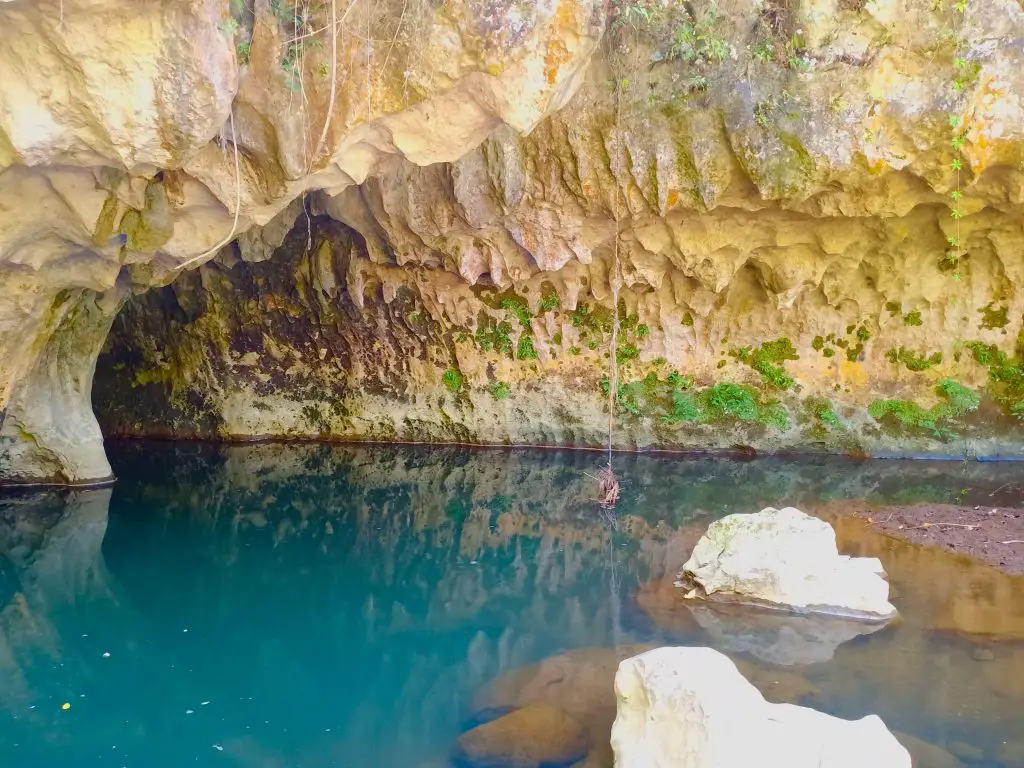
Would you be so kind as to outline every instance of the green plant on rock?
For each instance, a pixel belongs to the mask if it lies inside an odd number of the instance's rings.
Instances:
[[[928,409],[926,409],[911,401],[896,399],[880,399],[873,402],[868,409],[869,414],[879,422],[891,420],[907,428],[924,431],[939,439],[948,439],[953,435],[948,427],[954,420],[977,408],[980,403],[980,398],[976,393],[951,379],[944,379],[935,389],[942,401]]]
[[[442,376],[442,382],[451,392],[456,393],[461,391],[465,383],[465,377],[459,369],[455,368],[448,368]]]
[[[576,308],[570,312],[570,319],[574,327],[580,330],[581,336],[592,334],[599,336],[612,331],[613,319],[611,311],[599,306],[592,311],[587,303],[579,303]],[[590,348],[596,348],[597,340],[589,342],[594,345]]]
[[[815,397],[807,399],[807,406],[811,414],[816,421],[829,428],[837,428],[841,427],[841,422],[839,417],[832,407],[831,403],[826,398],[820,397]]]
[[[502,299],[500,306],[519,321],[523,328],[528,329],[531,323],[532,315],[526,300],[518,296],[511,296]]]
[[[498,401],[506,399],[511,396],[511,387],[507,382],[501,381],[495,381],[488,385],[488,390],[494,400]]]
[[[774,53],[774,45],[770,39],[762,39],[754,46],[753,53],[754,57],[763,63],[767,63],[772,60]]]
[[[1008,410],[1011,415],[1020,418],[1024,396],[1024,338],[1019,338],[1017,355],[1012,357],[1001,350],[994,344],[989,345],[979,341],[969,342],[965,345],[972,353],[974,360],[988,370],[989,380],[987,390],[994,400]]]
[[[671,407],[662,420],[668,424],[689,422],[706,423],[720,422],[734,419],[743,422],[753,422],[783,430],[787,428],[789,423],[788,413],[780,403],[773,401],[765,403],[760,402],[753,388],[727,382],[723,382],[700,392],[693,392],[677,387],[671,394]]]
[[[543,296],[539,304],[539,308],[541,312],[547,312],[560,308],[560,300],[558,294],[552,291]]]
[[[621,364],[638,358],[640,354],[639,350],[635,344],[627,342],[618,346],[616,357],[617,361]]]
[[[766,130],[770,128],[773,109],[773,102],[769,99],[760,101],[755,104],[753,113],[755,124],[761,128]]]
[[[785,372],[784,365],[785,360],[795,360],[800,359],[789,338],[781,338],[775,341],[766,342],[754,351],[748,347],[730,351],[730,355],[757,371],[767,383],[778,389],[788,389],[793,386],[794,380]]]
[[[909,313],[908,313],[903,316],[903,322],[905,326],[910,326],[919,327],[923,325],[922,317],[920,310],[915,310]]]
[[[535,349],[533,337],[525,334],[519,338],[516,354],[516,358],[520,360],[537,359],[538,355]]]
[[[655,0],[611,0],[611,24],[613,29],[624,24],[629,24],[635,28],[651,22],[662,10],[661,5]]]
[[[512,327],[510,323],[503,321],[496,323],[489,318],[480,325],[473,339],[482,351],[489,351],[493,350],[501,354],[512,355],[513,349],[513,343],[511,337]]]
[[[711,3],[705,11],[699,16],[686,7],[686,17],[676,28],[669,54],[670,58],[680,59],[690,63],[724,61],[730,54],[730,48],[726,40],[715,30],[719,12],[717,4]]]
[[[978,310],[983,315],[981,326],[984,329],[999,329],[1003,328],[1009,323],[1008,310],[1008,306],[994,306],[995,302],[991,302]]]
[[[893,364],[902,364],[909,370],[915,372],[920,372],[926,370],[942,363],[943,357],[942,352],[935,352],[929,357],[920,356],[901,346],[898,350],[894,348],[887,351],[886,358]]]

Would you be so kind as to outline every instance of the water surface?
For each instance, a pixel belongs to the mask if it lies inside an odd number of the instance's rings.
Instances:
[[[600,455],[588,453],[298,445],[235,446],[130,442],[109,447],[119,481],[111,490],[23,491],[0,496],[0,762],[12,766],[325,766],[391,768],[439,765],[473,714],[472,700],[482,686],[502,674],[567,650],[630,643],[716,644],[764,669],[796,674],[809,684],[799,702],[850,718],[876,712],[891,726],[957,753],[962,765],[1024,767],[1024,585],[981,566],[882,539],[849,522],[838,524],[847,551],[880,555],[890,573],[901,622],[853,639],[817,659],[771,645],[778,631],[733,623],[723,631],[680,615],[664,585],[710,520],[725,513],[787,503],[827,514],[848,499],[1009,505],[1020,500],[1020,466],[993,464],[694,459],[628,455],[616,458],[624,498],[612,518],[591,502]]]

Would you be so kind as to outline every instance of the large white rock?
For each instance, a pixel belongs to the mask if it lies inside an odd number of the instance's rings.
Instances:
[[[698,543],[684,567],[682,576],[684,585],[697,588],[695,592],[784,607],[807,613],[822,613],[883,621],[894,617],[897,611],[888,600],[889,588],[881,562],[876,558],[854,558],[838,554],[834,529],[829,524],[791,507],[782,509],[768,508],[753,514],[733,514],[713,523]]]
[[[621,662],[616,677],[617,714],[611,736],[616,768],[794,768],[912,768],[910,755],[875,714],[856,721],[847,721],[797,705],[768,703],[725,655],[708,648],[663,647]]]

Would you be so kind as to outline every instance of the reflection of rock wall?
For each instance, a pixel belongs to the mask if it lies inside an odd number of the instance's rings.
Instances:
[[[109,488],[68,492],[25,492],[16,496],[0,498],[0,560],[5,579],[0,608],[0,706],[21,714],[39,695],[28,682],[33,670],[66,661],[70,664],[78,660],[73,655],[65,656],[64,632],[75,632],[80,628],[64,620],[64,615],[77,603],[109,596],[109,577],[101,554],[111,493]]]
[[[220,685],[234,697],[208,726],[195,725],[203,750],[218,742],[241,760],[284,760],[301,754],[301,764],[416,764],[434,738],[439,754],[448,750],[454,720],[473,711],[472,693],[487,682],[564,650],[630,642],[713,642],[694,620],[655,626],[638,610],[633,597],[643,587],[643,611],[679,619],[684,613],[652,581],[676,573],[711,516],[786,501],[805,508],[827,492],[850,498],[944,498],[966,486],[996,487],[1015,479],[1016,468],[976,463],[950,479],[949,464],[915,463],[913,477],[900,462],[734,462],[633,455],[616,458],[624,493],[613,530],[590,500],[596,483],[587,476],[603,458],[590,453],[293,445],[127,444],[113,444],[114,467],[125,480],[113,489],[109,524],[99,510],[110,491],[75,494],[23,494],[0,503],[1,582],[4,683],[13,707],[31,701],[47,679],[47,695],[63,695],[64,680],[49,677],[54,658],[83,673],[93,695],[148,680],[138,697],[109,697],[77,726],[41,719],[25,725],[61,733],[55,750],[93,744],[146,750],[153,713],[193,709]],[[749,659],[744,669],[768,695],[835,710],[865,700],[886,702],[883,716],[906,731],[920,727],[905,720],[924,690],[930,719],[963,739],[984,727],[998,732],[1022,706],[1017,645],[993,643],[990,661],[964,663],[972,647],[956,637],[940,648],[923,631],[968,594],[945,588],[961,577],[1009,615],[1014,593],[934,553],[934,562],[840,528],[845,551],[881,557],[892,578],[908,631],[898,626],[841,646],[828,664],[783,670]],[[290,753],[278,738],[245,729],[268,718],[295,741]],[[81,616],[103,625],[102,638],[82,638]],[[375,755],[342,751],[354,742],[374,745]],[[385,723],[380,708],[398,699],[403,707]]]

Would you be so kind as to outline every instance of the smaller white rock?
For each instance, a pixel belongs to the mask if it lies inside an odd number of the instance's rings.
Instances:
[[[856,721],[848,721],[796,705],[769,703],[740,673],[729,658],[710,648],[659,648],[621,662],[616,675],[617,716],[610,734],[616,768],[861,768],[911,768],[911,757],[876,715]]]
[[[683,570],[683,581],[689,586],[699,586],[708,597],[716,593],[760,603],[786,607],[805,613],[819,613],[885,621],[896,615],[896,610],[888,600],[889,588],[881,562],[876,558],[855,558],[838,554],[834,529],[827,523],[790,507],[782,509],[768,508],[753,514],[732,514],[713,523],[698,543]]]

